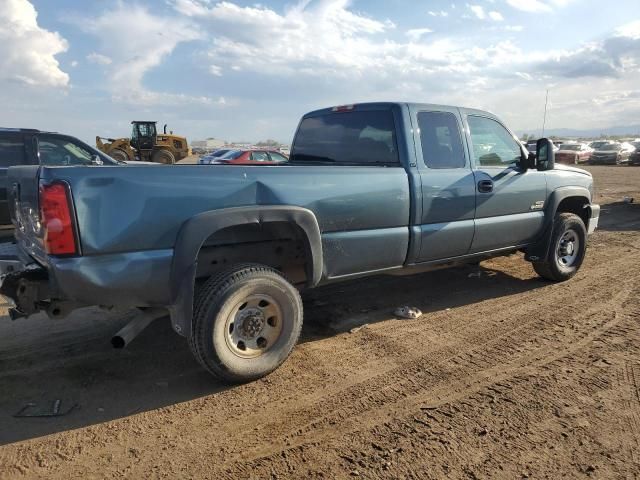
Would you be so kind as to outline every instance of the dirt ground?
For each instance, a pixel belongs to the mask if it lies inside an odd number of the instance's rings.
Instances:
[[[540,281],[519,254],[484,262],[480,266],[440,271],[411,277],[379,277],[313,291],[306,295],[304,336],[289,360],[268,378],[234,388],[219,384],[202,371],[190,355],[186,342],[172,332],[166,320],[151,326],[125,350],[111,350],[108,338],[126,322],[127,313],[87,309],[57,323],[40,317],[12,322],[6,317],[0,318],[0,478],[355,478],[640,478],[640,274],[640,204],[623,204],[623,196],[640,197],[640,167],[587,167],[596,175],[597,201],[603,204],[600,230],[592,237],[583,270],[567,284],[551,284]],[[78,407],[58,418],[13,418],[27,401],[42,405],[61,399],[61,411],[77,403]],[[404,304],[420,307],[425,315],[417,320],[394,319],[392,310]],[[354,326],[366,326],[350,334]]]

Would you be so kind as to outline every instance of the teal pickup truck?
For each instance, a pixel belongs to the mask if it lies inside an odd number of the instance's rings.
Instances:
[[[300,291],[333,282],[384,273],[407,274],[523,251],[540,276],[551,281],[566,281],[578,271],[584,258],[588,235],[597,227],[600,208],[593,203],[593,180],[587,171],[554,164],[553,145],[547,138],[538,141],[536,154],[530,154],[498,117],[483,111],[439,105],[395,103],[370,103],[329,108],[305,114],[298,127],[288,163],[272,166],[219,165],[133,166],[21,166],[8,168],[9,205],[16,234],[16,251],[0,260],[3,277],[0,292],[13,300],[12,318],[28,316],[41,310],[57,319],[84,305],[135,307],[169,316],[174,331],[187,339],[195,357],[208,371],[226,381],[239,382],[258,378],[277,368],[289,355],[297,341],[304,317]],[[122,344],[142,329],[133,325]]]

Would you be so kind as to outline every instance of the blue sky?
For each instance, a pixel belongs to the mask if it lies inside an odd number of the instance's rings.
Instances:
[[[546,88],[550,88],[549,128],[597,128],[640,123],[640,2],[636,0],[474,0],[470,1],[362,0],[241,1],[189,0],[85,1],[78,0],[5,0],[0,19],[0,125],[59,130],[92,142],[95,135],[126,136],[132,119],[154,119],[191,139],[213,137],[234,140],[274,139],[289,143],[299,117],[307,110],[344,103],[391,100],[454,104],[488,109],[502,117],[517,131],[540,128]]]

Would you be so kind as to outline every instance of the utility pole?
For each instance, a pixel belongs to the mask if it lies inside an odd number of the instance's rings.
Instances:
[[[544,113],[542,131],[542,135],[540,136],[544,137],[546,124],[547,111],[548,99],[549,93],[549,89],[546,90],[546,95]]]

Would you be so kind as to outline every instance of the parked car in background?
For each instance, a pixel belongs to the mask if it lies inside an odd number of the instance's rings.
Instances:
[[[584,163],[590,160],[593,150],[585,144],[581,143],[566,142],[560,145],[559,150],[556,154],[556,162],[562,163],[575,164]]]
[[[616,165],[623,163],[628,162],[631,151],[627,148],[623,148],[623,144],[616,142],[607,142],[609,143],[600,144],[591,155],[591,163],[595,164]]]
[[[531,153],[536,154],[537,140],[528,140],[525,144],[525,146],[528,152]]]
[[[254,164],[258,165],[279,164],[289,161],[286,157],[279,152],[268,150],[235,149],[236,150],[231,150],[222,156],[214,159],[210,164],[229,164],[250,165]]]
[[[223,156],[224,155],[230,151],[232,150],[228,148],[225,149],[219,149],[212,152],[208,154],[203,155],[199,160],[198,164],[210,164],[216,159]]]
[[[599,141],[594,141],[590,143],[589,142],[589,147],[595,150],[599,148],[603,145],[611,143],[616,143],[606,140],[597,140]]]
[[[640,141],[633,141],[635,142],[631,142],[631,144],[635,149],[630,155],[629,160],[629,164],[632,165],[639,165],[640,163]]]
[[[28,129],[0,128],[0,230],[4,228],[12,229],[7,203],[7,169],[12,166],[25,165],[68,166],[113,165],[122,164],[106,154],[76,138],[64,134]]]

